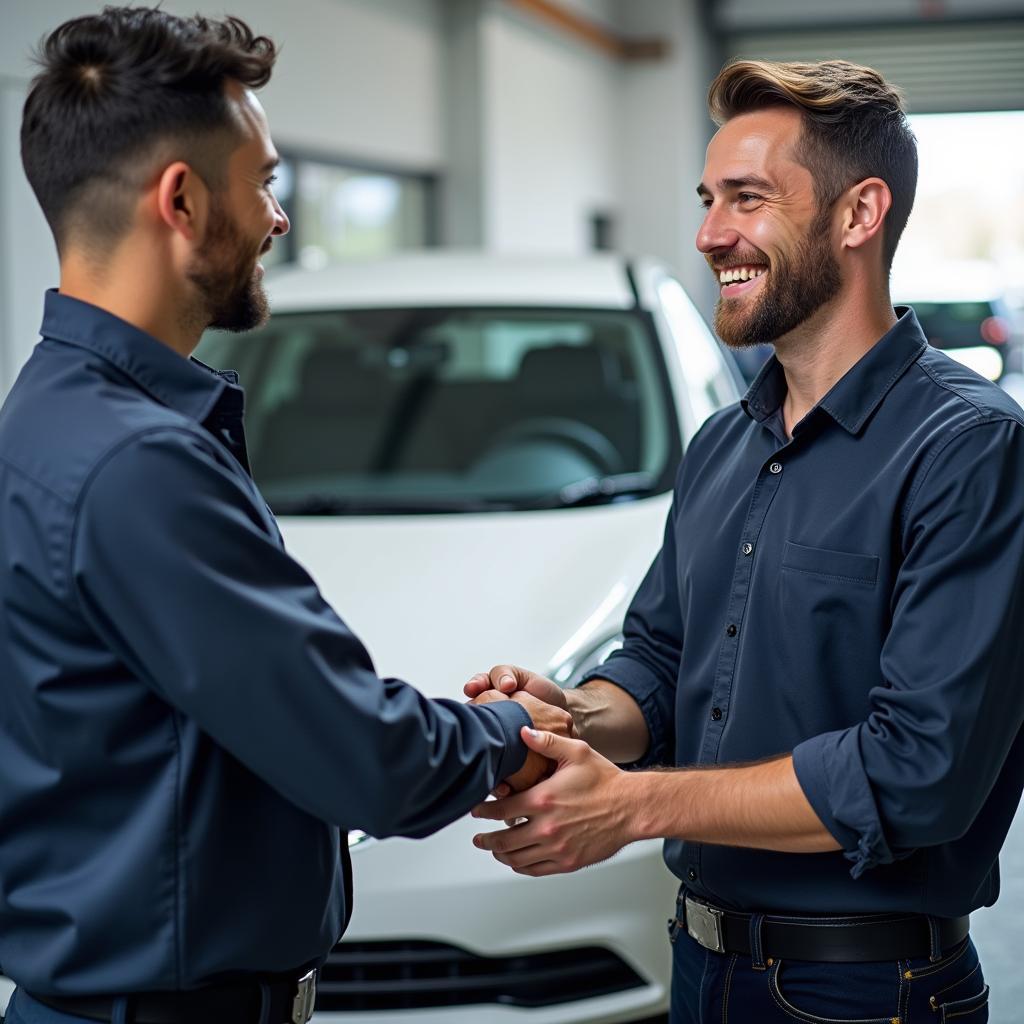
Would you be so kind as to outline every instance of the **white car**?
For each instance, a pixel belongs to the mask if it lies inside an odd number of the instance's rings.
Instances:
[[[255,478],[280,521],[289,551],[309,568],[325,595],[367,645],[381,675],[405,678],[431,696],[460,699],[468,677],[503,660],[530,666],[569,686],[615,647],[626,608],[660,544],[677,465],[686,442],[709,414],[738,397],[734,370],[679,284],[660,265],[608,255],[558,259],[436,253],[314,271],[284,269],[268,276],[272,322],[252,335],[210,335],[197,355],[210,363],[239,370],[248,394],[246,429]],[[321,973],[316,1021],[378,1024],[630,1022],[664,1020],[671,978],[666,926],[678,883],[663,865],[659,842],[635,843],[608,861],[575,874],[542,879],[522,878],[470,843],[484,823],[464,818],[422,842],[351,835],[356,900],[351,925]]]

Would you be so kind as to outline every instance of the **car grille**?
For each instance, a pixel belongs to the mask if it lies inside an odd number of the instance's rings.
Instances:
[[[390,1010],[492,1003],[520,1007],[541,1007],[609,994],[643,986],[645,981],[613,952],[597,947],[585,947],[514,956],[483,957],[449,945],[426,941],[342,942],[335,946],[319,976],[316,1009],[322,1011]]]

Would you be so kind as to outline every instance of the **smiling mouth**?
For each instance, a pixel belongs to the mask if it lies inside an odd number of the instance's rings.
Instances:
[[[741,295],[756,287],[756,282],[767,274],[769,267],[762,265],[747,264],[725,268],[717,272],[722,296],[730,298]]]

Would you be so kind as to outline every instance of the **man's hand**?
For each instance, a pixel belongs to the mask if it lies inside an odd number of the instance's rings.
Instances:
[[[514,699],[525,707],[535,728],[565,737],[576,737],[572,716],[568,712],[536,698],[524,691],[515,692],[511,697],[495,689],[485,689],[473,698],[472,703],[484,704],[500,700]],[[554,762],[533,749],[528,749],[527,757],[522,767],[504,781],[516,793],[531,787],[550,774],[554,767]]]
[[[521,667],[510,665],[497,665],[491,669],[489,673],[480,673],[474,676],[465,684],[464,691],[467,697],[474,698],[483,693],[494,690],[511,696],[517,692],[525,692],[538,699],[563,709],[567,708],[565,691],[551,680]]]
[[[472,813],[478,818],[508,821],[526,818],[526,822],[498,831],[475,835],[473,844],[492,853],[496,859],[523,875],[540,876],[570,872],[608,858],[636,838],[633,817],[635,802],[628,791],[630,777],[583,742],[524,728],[521,735],[531,752],[557,762],[554,775],[527,791],[476,806]]]

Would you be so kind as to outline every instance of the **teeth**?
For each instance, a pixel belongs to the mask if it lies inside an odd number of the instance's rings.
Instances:
[[[732,268],[721,271],[719,275],[721,285],[723,285],[739,281],[744,282],[760,276],[766,271],[766,267],[755,267],[743,266],[745,267]]]

